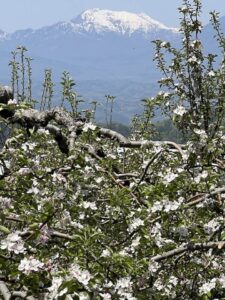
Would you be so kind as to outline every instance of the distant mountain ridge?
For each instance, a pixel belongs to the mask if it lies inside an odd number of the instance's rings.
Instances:
[[[110,32],[114,32],[119,34],[124,35],[128,34],[129,36],[137,32],[141,32],[147,34],[154,30],[176,30],[171,28],[167,27],[163,24],[153,19],[145,13],[137,14],[124,11],[119,11],[103,10],[96,8],[98,9],[91,9],[85,11],[77,17],[71,20],[72,23],[76,32],[95,32],[99,34]]]
[[[0,36],[5,34],[5,38],[9,39],[13,37],[18,37],[23,34],[25,35],[31,35],[37,32],[44,31],[48,32],[55,28],[58,30],[62,30],[66,33],[70,32],[83,34],[86,33],[96,33],[98,34],[115,33],[123,35],[131,35],[135,33],[151,34],[153,31],[166,30],[170,31],[177,32],[177,28],[171,28],[152,18],[145,13],[137,14],[125,11],[113,11],[111,10],[94,8],[85,11],[70,21],[59,22],[55,24],[49,26],[45,26],[41,28],[36,30],[30,29],[26,29],[17,31],[11,34],[7,34],[0,30]]]
[[[130,116],[140,111],[140,99],[154,95],[158,89],[157,82],[160,76],[153,61],[154,55],[154,47],[151,41],[157,39],[169,41],[176,47],[180,42],[180,34],[178,29],[168,27],[147,15],[143,13],[137,14],[124,11],[116,11],[97,9],[89,9],[69,21],[59,22],[49,26],[45,26],[35,30],[31,29],[19,30],[10,34],[0,31],[0,81],[5,82],[5,78],[9,78],[9,70],[8,66],[11,51],[19,45],[23,45],[27,47],[30,56],[34,58],[33,65],[33,73],[35,81],[40,83],[43,77],[43,69],[52,68],[56,82],[64,70],[68,70],[75,79],[78,92],[88,99],[103,100],[105,94],[111,94],[117,97],[122,106],[127,108],[122,113],[118,111],[118,116],[127,121]],[[209,25],[204,28],[203,36],[205,44],[213,51],[219,50],[212,36],[212,29]],[[225,32],[225,22],[222,22],[222,26]],[[37,92],[36,97],[41,96]]]
[[[0,42],[1,48],[10,53],[17,45],[25,45],[29,50],[32,56],[52,60],[54,66],[64,63],[71,65],[71,72],[79,79],[107,79],[129,78],[143,80],[140,76],[144,73],[147,77],[151,78],[151,72],[145,72],[146,67],[153,69],[152,59],[154,55],[153,52],[153,47],[150,42],[155,39],[163,39],[176,40],[179,34],[174,28],[170,28],[146,15],[147,14],[136,14],[123,11],[115,11],[95,9],[91,9],[85,11],[75,18],[67,22],[60,22],[34,30],[32,29],[19,30],[9,34],[3,33]]]

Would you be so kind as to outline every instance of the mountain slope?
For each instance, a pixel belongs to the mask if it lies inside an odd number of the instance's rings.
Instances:
[[[0,41],[1,69],[7,75],[6,68],[9,61],[9,56],[3,53],[9,53],[19,45],[25,45],[29,51],[29,55],[34,58],[33,66],[33,74],[36,82],[40,82],[43,76],[42,68],[51,68],[56,75],[56,81],[59,81],[59,76],[66,68],[82,87],[80,90],[85,98],[99,99],[101,94],[103,100],[105,93],[117,96],[118,101],[123,101],[127,98],[126,102],[129,106],[129,110],[123,111],[124,121],[129,116],[137,112],[137,101],[144,97],[153,96],[155,91],[152,87],[159,76],[153,63],[154,51],[151,41],[155,39],[169,40],[176,43],[179,38],[178,32],[174,28],[169,28],[161,23],[144,14],[135,14],[127,12],[123,12],[95,9],[91,9],[84,12],[75,18],[67,22],[59,22],[50,26],[46,26],[37,30],[29,29],[17,31],[6,36]],[[89,90],[85,93],[85,86]],[[77,90],[80,88],[78,83]],[[3,62],[6,67],[2,66]]]
[[[146,33],[144,34],[150,33],[154,30],[170,30],[172,29],[165,26],[165,25],[153,19],[149,16],[145,14],[136,14],[124,11],[115,11],[95,9],[91,9],[84,12],[76,18],[71,20],[74,26],[74,30],[78,32],[88,32],[101,34],[110,32],[114,32],[123,35],[131,35],[137,32]]]
[[[98,79],[107,77],[110,79],[115,76],[124,78],[128,77],[133,79],[138,77],[142,81],[143,70],[146,76],[150,76],[150,73],[144,71],[149,62],[151,62],[153,57],[153,47],[150,42],[155,39],[167,39],[172,40],[177,39],[178,33],[173,29],[167,27],[144,14],[136,14],[125,12],[115,12],[107,10],[92,9],[84,12],[76,18],[68,22],[61,22],[35,30],[30,29],[17,31],[1,42],[2,46],[5,51],[11,51],[18,45],[23,44],[28,48],[32,56],[36,56],[70,64],[72,73],[76,73],[76,77],[83,79]],[[150,63],[151,69],[153,69],[152,63]]]

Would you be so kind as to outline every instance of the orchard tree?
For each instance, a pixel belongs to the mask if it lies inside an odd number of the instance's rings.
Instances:
[[[77,102],[72,89],[73,83],[66,72],[64,79],[67,84],[66,95],[72,107],[72,112],[61,107],[52,108],[42,103],[41,111],[31,107],[32,99],[20,101],[13,99],[1,103],[0,116],[13,131],[0,152],[1,171],[0,176],[0,237],[0,293],[4,299],[93,299],[97,300],[196,299],[221,299],[225,296],[224,253],[225,243],[224,210],[225,188],[224,182],[225,174],[224,151],[225,146],[224,123],[224,58],[225,42],[219,28],[218,15],[214,12],[211,19],[222,53],[222,61],[219,68],[215,69],[215,55],[205,54],[200,38],[202,26],[199,18],[201,10],[201,0],[184,1],[180,11],[182,17],[181,24],[182,45],[179,51],[166,42],[156,41],[156,60],[165,77],[159,82],[164,89],[153,99],[145,102],[146,111],[138,124],[139,128],[151,131],[150,117],[154,105],[159,105],[173,120],[175,125],[188,136],[188,143],[181,145],[167,141],[154,143],[150,137],[140,136],[140,130],[134,131],[128,139],[116,131],[98,126],[83,117],[77,108]],[[169,52],[171,60],[167,65],[164,53]],[[49,83],[48,93],[52,97],[52,84]]]

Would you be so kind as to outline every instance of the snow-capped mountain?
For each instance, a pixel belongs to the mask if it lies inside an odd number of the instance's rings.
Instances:
[[[178,39],[179,33],[174,29],[168,27],[145,14],[138,14],[122,11],[115,11],[95,9],[91,9],[85,11],[75,18],[70,21],[59,22],[50,26],[46,26],[36,30],[30,29],[20,30],[8,35],[2,40],[0,40],[1,48],[10,53],[17,45],[25,45],[30,52],[32,56],[41,57],[48,60],[51,60],[54,65],[65,64],[76,77],[84,79],[117,78],[136,78],[140,76],[140,73],[151,78],[151,71],[153,68],[152,60],[154,56],[153,51],[153,46],[150,42],[155,39],[163,39],[172,41]]]
[[[115,11],[95,9],[89,9],[69,21],[59,22],[50,26],[46,26],[36,30],[32,29],[19,30],[9,35],[0,30],[0,81],[9,84],[10,80],[10,71],[8,64],[11,58],[11,52],[19,45],[24,45],[29,50],[28,54],[33,58],[33,76],[39,92],[36,96],[38,99],[41,89],[41,82],[43,78],[43,70],[51,67],[57,81],[64,70],[68,70],[77,82],[77,91],[86,98],[93,99],[104,99],[105,94],[115,95],[124,109],[121,113],[117,107],[117,119],[127,120],[127,117],[137,113],[140,108],[140,99],[153,96],[158,89],[157,80],[161,75],[157,71],[154,59],[154,47],[151,41],[157,39],[169,41],[175,46],[180,43],[180,34],[177,29],[170,28],[145,14],[138,14],[122,11]],[[213,38],[213,28],[206,25],[202,36],[207,49],[213,48],[218,50],[218,46]],[[225,18],[221,18],[222,28],[225,32]]]
[[[69,21],[64,21],[48,26],[42,27],[36,30],[32,29],[26,29],[17,31],[11,34],[0,36],[0,82],[6,82],[1,78],[6,77],[10,78],[10,71],[8,64],[11,58],[10,53],[19,45],[23,45],[29,50],[28,54],[34,59],[32,63],[33,67],[32,71],[35,84],[39,82],[36,98],[40,97],[41,85],[43,78],[43,70],[47,68],[51,68],[57,81],[64,70],[69,71],[76,81],[78,93],[89,99],[104,100],[104,94],[111,94],[116,96],[120,103],[119,106],[127,108],[119,113],[121,109],[117,108],[118,112],[117,119],[127,120],[128,116],[138,112],[138,105],[140,107],[140,99],[151,96],[155,93],[155,88],[153,88],[153,81],[155,86],[157,81],[157,72],[153,61],[154,51],[152,40],[157,39],[176,41],[179,35],[175,29],[168,27],[145,14],[138,14],[122,11],[115,11],[95,9],[90,9],[85,11],[78,16]],[[10,79],[6,83],[10,83]]]
[[[133,33],[140,32],[147,34],[153,31],[164,30],[170,30],[172,29],[165,26],[165,25],[153,19],[149,16],[143,13],[141,14],[137,14],[124,11],[117,11],[94,9],[84,11],[81,15],[71,20],[72,25],[75,31],[80,32],[94,32],[100,34],[111,32],[114,32],[123,35],[132,35]]]
[[[85,11],[75,18],[69,21],[59,22],[50,26],[43,27],[37,30],[27,29],[14,32],[9,36],[13,40],[21,40],[25,39],[28,40],[40,37],[46,39],[57,39],[57,37],[66,36],[72,36],[75,38],[76,36],[85,35],[90,37],[94,35],[100,37],[115,33],[118,36],[127,37],[131,37],[135,35],[142,35],[143,38],[154,38],[156,35],[158,39],[163,35],[177,35],[177,29],[168,27],[161,23],[153,19],[149,16],[143,13],[142,14],[138,14],[122,11],[100,10],[102,9],[90,9]]]

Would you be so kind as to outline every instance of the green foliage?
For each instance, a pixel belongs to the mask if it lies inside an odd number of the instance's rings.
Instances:
[[[72,111],[74,118],[78,117],[79,113],[78,112],[78,106],[80,102],[83,102],[83,100],[79,99],[78,95],[77,94],[73,89],[74,85],[75,87],[75,83],[74,81],[70,76],[69,72],[65,71],[64,71],[62,75],[61,81],[62,91],[62,99],[61,106],[65,105],[64,104],[64,102],[68,102]]]
[[[152,138],[157,141],[157,140],[164,141],[173,141],[179,143],[183,143],[187,141],[187,136],[186,136],[174,126],[173,122],[169,119],[163,119],[163,120],[155,122],[154,124],[155,128],[155,132]]]

